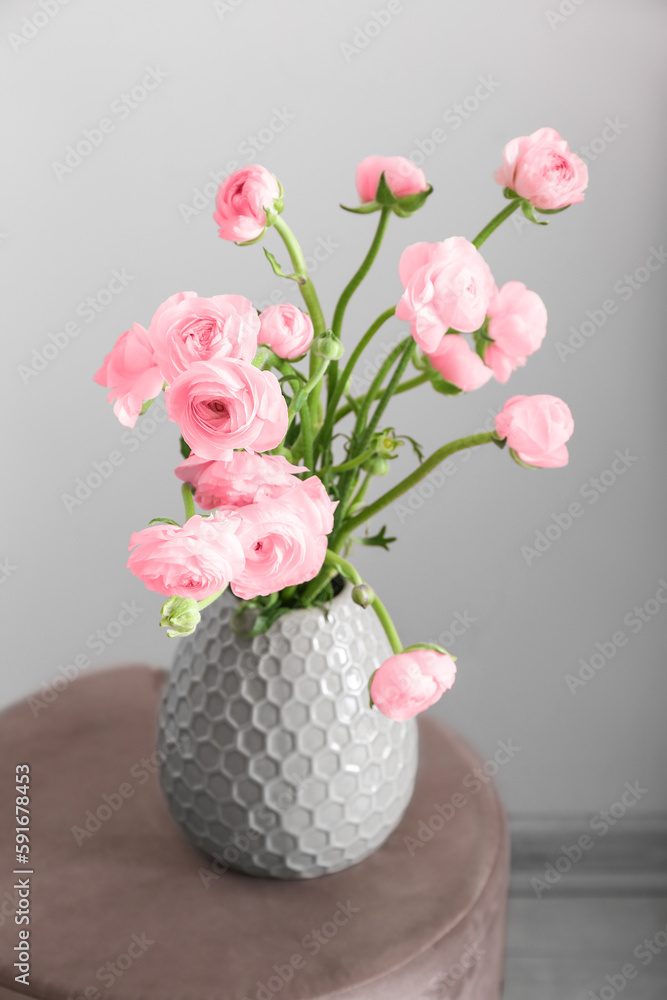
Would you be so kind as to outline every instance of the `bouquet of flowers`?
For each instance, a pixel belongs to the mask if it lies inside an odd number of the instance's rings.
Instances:
[[[182,460],[176,469],[186,510],[184,523],[160,516],[130,537],[128,568],[150,589],[166,596],[160,623],[171,638],[192,634],[204,609],[229,587],[240,601],[234,626],[248,636],[261,633],[286,612],[328,603],[346,580],[356,603],[378,615],[394,652],[369,679],[370,703],[392,719],[408,719],[432,705],[455,682],[455,659],[439,646],[421,642],[404,648],[383,602],[348,560],[354,542],[388,548],[385,526],[363,534],[364,526],[453,453],[488,443],[504,448],[519,466],[549,468],[566,465],[573,420],[567,404],[551,395],[513,396],[495,417],[495,429],[445,443],[427,458],[414,440],[383,424],[393,396],[421,388],[452,396],[477,389],[494,377],[503,384],[540,347],[546,333],[547,313],[541,298],[518,280],[497,286],[480,248],[497,227],[519,209],[532,224],[547,225],[535,214],[553,215],[582,200],[587,183],[587,167],[555,130],[546,128],[508,143],[495,177],[508,203],[471,241],[461,236],[410,245],[403,251],[398,268],[404,294],[378,316],[350,351],[344,349],[343,330],[346,308],[377,256],[390,218],[411,216],[425,205],[433,190],[420,169],[403,157],[368,156],[356,167],[356,183],[360,204],[346,211],[379,217],[370,249],[340,296],[328,325],[298,241],[283,217],[284,191],[278,179],[261,165],[247,165],[226,178],[218,190],[214,217],[221,238],[243,247],[262,241],[272,228],[282,240],[293,270],[286,270],[270,250],[263,251],[275,274],[297,284],[307,311],[285,302],[257,311],[247,297],[226,293],[202,298],[194,292],[178,292],[157,308],[147,328],[137,323],[121,335],[94,378],[107,389],[119,422],[130,428],[163,390],[168,418],[180,427]],[[365,394],[352,395],[355,365],[380,329],[393,315],[407,324],[405,338],[387,354]],[[371,481],[386,474],[404,442],[411,442],[418,467],[372,502],[365,501]],[[350,416],[351,429],[344,436],[336,432],[338,423]]]

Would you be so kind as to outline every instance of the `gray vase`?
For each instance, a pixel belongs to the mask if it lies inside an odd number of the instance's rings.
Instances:
[[[249,640],[235,637],[229,623],[237,601],[228,593],[202,612],[202,620],[193,636],[177,639],[176,657],[164,691],[159,720],[160,782],[172,814],[189,839],[224,867],[252,875],[289,879],[308,878],[335,872],[361,861],[379,847],[396,827],[413,793],[418,754],[416,721],[393,722],[369,706],[368,681],[372,673],[392,652],[374,611],[353,604],[349,585],[327,607],[293,611],[276,621],[266,633]]]

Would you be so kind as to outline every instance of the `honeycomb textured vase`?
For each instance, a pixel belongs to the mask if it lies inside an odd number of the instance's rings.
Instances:
[[[249,640],[236,637],[229,624],[237,600],[227,594],[203,611],[200,625],[192,636],[178,640],[175,661],[163,695],[159,722],[160,782],[173,816],[191,841],[214,858],[219,865],[252,875],[288,879],[309,878],[338,871],[361,861],[381,845],[397,825],[412,796],[418,756],[416,721],[393,722],[369,706],[367,683],[372,673],[392,651],[374,612],[354,605],[347,586],[328,607],[294,611],[277,620],[266,633]]]

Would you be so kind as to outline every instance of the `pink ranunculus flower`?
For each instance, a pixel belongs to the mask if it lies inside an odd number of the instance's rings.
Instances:
[[[229,517],[219,518],[214,524],[212,520],[194,514],[183,527],[167,524],[153,525],[131,534],[129,546],[131,553],[126,566],[151,590],[167,596],[179,595],[201,600],[225,588],[231,579],[242,573],[244,564],[243,548],[235,533],[235,525]]]
[[[234,449],[245,448],[262,451],[276,447],[283,440],[288,424],[288,410],[278,380],[271,372],[261,370],[246,361],[230,357],[195,363],[175,379],[165,392],[165,401],[169,419],[179,424],[183,437],[192,450],[202,459],[231,460]]]
[[[245,557],[245,568],[231,580],[231,590],[239,597],[246,600],[258,596],[266,596],[285,587],[301,584],[312,579],[321,569],[327,551],[327,537],[322,531],[321,514],[303,489],[308,481],[294,488],[294,494],[285,499],[281,497],[263,497],[256,502],[232,511],[237,523],[236,534],[241,543]]]
[[[428,649],[415,649],[393,655],[383,662],[372,678],[370,692],[373,703],[384,715],[396,721],[404,721],[431,707],[455,682],[456,666],[452,656]]]
[[[93,378],[96,383],[109,388],[108,400],[114,403],[113,410],[120,422],[127,427],[134,427],[144,402],[156,397],[162,389],[163,379],[155,357],[148,333],[140,324],[136,323],[121,335]]]
[[[569,407],[560,398],[549,395],[513,396],[504,405],[502,411],[494,418],[497,432],[526,464],[544,468],[554,468],[566,465],[569,458],[566,443],[573,433],[574,423]]]
[[[546,334],[547,322],[547,310],[541,298],[519,281],[510,281],[503,285],[493,296],[488,309],[488,333],[494,342],[486,347],[484,359],[499,382],[506,383],[512,372],[518,367],[525,365],[527,358],[539,349]]]
[[[463,237],[451,237],[440,243],[419,243],[409,246],[403,253],[399,263],[399,275],[405,290],[396,308],[396,317],[410,322],[412,335],[421,348],[429,354],[436,350],[442,337],[449,327],[468,334],[480,328],[485,318],[490,299],[495,289],[495,282],[487,263],[473,244]]]
[[[332,531],[334,523],[334,512],[338,502],[331,500],[319,476],[314,475],[304,480],[294,479],[284,486],[276,486],[260,492],[259,498],[260,502],[266,496],[279,500],[283,505],[291,507],[297,515],[301,515],[306,507],[308,508],[307,522],[319,533],[327,535]]]
[[[510,141],[504,148],[503,165],[494,172],[496,182],[514,191],[521,197],[529,201],[538,209],[555,210],[583,201],[588,181],[588,168],[582,159],[570,150],[567,142],[553,128],[542,128],[528,136],[521,136]]]
[[[216,198],[216,210],[213,217],[218,226],[219,237],[239,243],[260,238],[269,223],[266,212],[281,211],[281,187],[275,176],[262,166],[257,164],[251,164],[237,170],[224,180],[218,190]]]
[[[493,375],[491,368],[487,366],[462,336],[450,334],[441,338],[435,351],[427,355],[430,362],[445,380],[457,386],[465,392],[475,390],[489,381]]]
[[[256,352],[260,317],[249,299],[239,295],[223,294],[208,298],[198,297],[195,293],[187,292],[172,296],[158,308],[149,327],[149,335],[165,381],[170,382],[194,363],[221,357],[232,357],[251,362]]]
[[[303,466],[292,465],[283,455],[261,455],[246,451],[234,451],[228,461],[203,460],[193,453],[175,469],[176,477],[196,487],[195,500],[202,509],[210,510],[223,506],[241,507],[255,501],[259,495],[271,495],[290,486],[295,482],[294,475],[306,471]]]
[[[383,156],[373,155],[367,157],[359,163],[356,169],[356,186],[361,203],[374,201],[382,173],[384,173],[387,184],[392,193],[395,197],[400,198],[428,190],[428,185],[423,171],[417,167],[408,159],[401,156]]]
[[[259,316],[260,328],[258,339],[259,344],[267,345],[280,357],[286,359],[293,359],[305,353],[310,346],[314,335],[313,325],[310,317],[296,306],[290,303],[282,303],[270,306],[263,310]]]

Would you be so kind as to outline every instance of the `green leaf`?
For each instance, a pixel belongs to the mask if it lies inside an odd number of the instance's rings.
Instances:
[[[191,449],[189,445],[185,441],[185,440],[181,435],[180,442],[180,450],[183,457],[187,459],[191,453]]]
[[[164,517],[157,517],[149,520],[149,526],[160,523],[164,523],[180,527],[181,525],[176,521],[170,518]]]
[[[548,214],[546,215],[558,214],[564,211],[570,207],[570,205],[567,205],[557,209],[542,209],[536,208],[536,211],[540,212],[540,214]]]
[[[520,196],[514,191],[510,188],[506,186],[503,190],[503,195],[506,199],[513,200],[517,200]]]
[[[398,198],[396,203],[393,209],[395,214],[400,217],[409,217],[422,207],[433,191],[433,187],[430,184],[427,190]]]
[[[368,681],[367,685],[369,697],[369,707],[372,709],[374,706],[374,704],[371,693],[371,687],[373,679],[377,670],[375,670],[371,675]]]
[[[433,370],[433,373],[428,372],[431,383],[434,389],[441,394],[454,396],[460,394],[464,391],[459,387],[443,378],[437,371]]]
[[[273,253],[271,253],[268,249],[263,248],[266,257],[274,273],[279,277],[295,281],[300,285],[305,285],[307,280],[306,278],[295,273],[287,274],[284,272]]]
[[[531,469],[535,469],[539,467],[528,464],[522,460],[514,449],[510,447],[509,452],[512,459],[519,465],[524,468]]]
[[[355,207],[350,207],[340,204],[341,209],[354,214],[370,214],[380,210],[381,206],[375,200]]]
[[[451,654],[445,649],[437,644],[425,643],[415,643],[404,648],[402,652],[409,652],[424,649],[431,650],[446,655],[450,656],[451,659],[455,660],[458,658]]]
[[[481,328],[473,332],[473,336],[476,352],[483,362],[485,359],[485,352],[488,345],[494,342],[492,338],[488,334],[488,316],[484,321]]]
[[[393,207],[398,201],[398,200],[389,187],[383,171],[380,177],[376,193],[375,200],[383,207]]]
[[[424,461],[424,454],[421,445],[414,439],[408,435],[404,434],[400,437],[408,441],[411,445],[415,454],[417,457],[420,463]]]
[[[266,232],[266,226],[262,231],[259,236],[251,240],[239,242],[236,242],[236,245],[241,247],[254,245],[259,242],[263,239]]]
[[[140,411],[139,417],[140,416],[144,415],[153,403],[155,398],[153,398],[144,402]]]
[[[354,539],[361,544],[373,547],[380,547],[389,552],[389,545],[396,541],[396,537],[389,537],[385,535],[387,528],[385,524],[375,536]]]
[[[544,226],[549,224],[545,221],[541,221],[536,218],[532,204],[528,201],[522,199],[521,206],[522,212],[527,219],[534,224]]]

